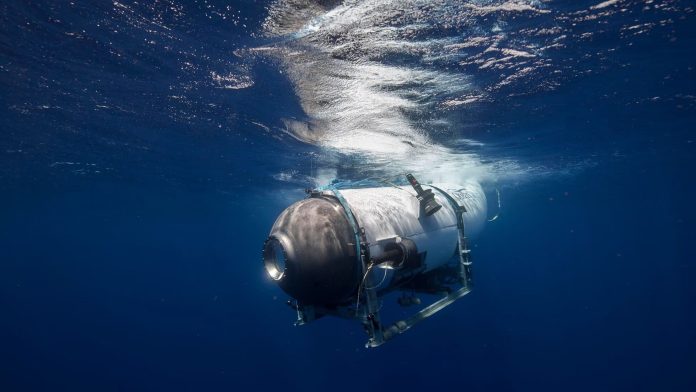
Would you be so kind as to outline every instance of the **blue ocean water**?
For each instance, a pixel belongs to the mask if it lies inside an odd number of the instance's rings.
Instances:
[[[173,1],[6,1],[0,3],[0,389],[4,391],[55,390],[439,390],[692,391],[696,386],[695,214],[696,20],[693,3],[686,1],[383,0]],[[336,178],[397,177],[408,170],[424,181],[478,179],[489,193],[491,216],[496,210],[495,191],[502,193],[500,215],[473,244],[475,290],[465,298],[382,347],[366,350],[360,325],[326,318],[302,327],[291,326],[296,314],[285,305],[286,295],[264,275],[260,249],[276,216],[309,188]]]

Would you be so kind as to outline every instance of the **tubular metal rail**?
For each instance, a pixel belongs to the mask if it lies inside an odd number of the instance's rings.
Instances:
[[[458,239],[459,276],[462,287],[427,306],[411,316],[403,320],[398,321],[383,331],[383,338],[380,342],[371,338],[366,345],[366,347],[377,347],[395,336],[403,333],[419,322],[433,315],[467,294],[471,291],[472,285],[470,249],[468,248],[466,235],[465,237],[463,214],[467,211],[464,207],[459,205],[452,197],[442,190],[430,185],[435,189],[439,191],[449,201],[457,215]]]
[[[355,233],[357,257],[362,267],[363,280],[358,290],[358,300],[354,309],[348,306],[329,308],[321,306],[305,306],[298,303],[289,303],[297,312],[298,318],[294,325],[302,325],[325,315],[330,315],[350,319],[357,319],[362,323],[369,337],[365,347],[369,348],[379,346],[398,335],[402,334],[419,322],[433,315],[469,293],[472,289],[471,262],[464,225],[463,215],[467,210],[444,191],[430,185],[447,199],[457,215],[458,237],[459,281],[462,287],[451,292],[407,318],[396,322],[385,328],[380,322],[380,306],[376,288],[370,276],[371,262],[369,252],[369,245],[366,240],[364,230],[359,224],[350,207],[337,188],[331,186],[325,187],[320,191],[330,191],[340,203]],[[364,305],[360,302],[361,297],[364,301]],[[321,194],[317,189],[316,194]]]

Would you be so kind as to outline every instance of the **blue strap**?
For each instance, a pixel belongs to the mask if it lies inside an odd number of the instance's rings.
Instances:
[[[430,184],[426,186],[429,186],[436,190],[446,198],[452,207],[456,215],[457,220],[457,224],[460,229],[463,229],[463,217],[462,213],[467,211],[464,207],[459,205],[457,201],[450,195],[446,192],[439,188]]]
[[[317,189],[319,190],[326,191],[331,191],[335,196],[343,208],[345,214],[353,230],[355,238],[356,253],[356,257],[362,265],[363,261],[361,255],[361,249],[360,231],[358,226],[357,221],[349,205],[343,196],[340,192],[334,185],[334,183]]]

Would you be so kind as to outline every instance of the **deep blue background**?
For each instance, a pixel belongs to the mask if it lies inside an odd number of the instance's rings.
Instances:
[[[254,88],[231,91],[195,87],[195,97],[182,104],[168,100],[170,81],[181,77],[168,51],[140,52],[137,38],[123,39],[124,64],[115,64],[105,53],[94,20],[119,19],[96,4],[70,10],[23,2],[2,4],[0,139],[0,389],[8,391],[43,390],[320,390],[390,389],[553,390],[693,390],[696,386],[696,287],[694,148],[694,102],[688,98],[648,100],[644,97],[694,93],[693,25],[681,24],[677,43],[642,41],[642,47],[617,55],[643,61],[634,70],[610,69],[598,75],[569,82],[556,91],[529,97],[516,106],[501,103],[482,110],[479,121],[489,127],[479,136],[487,142],[498,141],[495,153],[559,168],[559,173],[502,185],[502,218],[488,226],[474,248],[476,290],[464,300],[377,350],[362,349],[365,337],[359,326],[340,320],[323,320],[298,329],[291,326],[295,314],[284,305],[285,295],[264,277],[259,248],[278,212],[302,195],[302,184],[277,181],[272,175],[288,168],[309,174],[311,164],[306,156],[319,150],[250,124],[250,120],[277,127],[281,117],[303,115],[291,86],[270,60],[253,66]],[[199,49],[203,39],[207,56],[192,55],[201,67],[189,81],[233,65],[216,62],[253,40],[247,30],[200,20],[194,11],[179,27],[183,46]],[[94,28],[91,48],[58,39],[45,15],[57,15],[76,30]],[[253,27],[264,17],[263,4],[249,3],[239,9]],[[563,161],[586,155],[592,164],[563,173]],[[340,175],[359,179],[347,163]],[[95,101],[113,109],[94,110]]]

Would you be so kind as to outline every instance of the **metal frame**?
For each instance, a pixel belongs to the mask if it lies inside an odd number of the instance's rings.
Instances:
[[[419,322],[435,314],[470,292],[472,288],[471,260],[464,228],[463,214],[467,211],[444,191],[431,185],[431,187],[440,192],[449,202],[457,215],[458,237],[459,279],[461,287],[455,291],[451,292],[405,319],[400,320],[385,328],[381,323],[380,312],[380,306],[376,288],[369,274],[372,267],[369,254],[369,245],[366,240],[364,229],[360,226],[350,207],[337,188],[330,186],[311,193],[310,197],[315,197],[327,191],[339,201],[354,231],[356,242],[356,255],[362,267],[363,278],[359,288],[358,298],[364,298],[364,306],[359,299],[354,308],[350,306],[342,306],[331,308],[320,306],[304,306],[295,301],[290,301],[289,305],[297,311],[297,320],[294,325],[302,325],[326,315],[359,320],[363,325],[369,337],[365,347],[369,348],[379,346],[398,335],[402,334]]]

